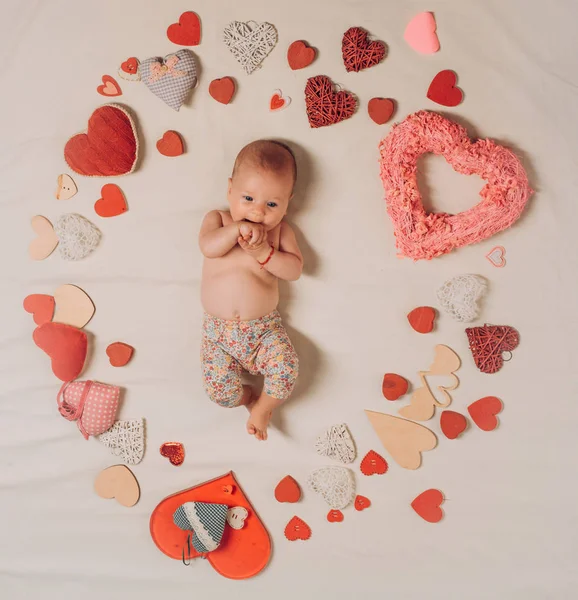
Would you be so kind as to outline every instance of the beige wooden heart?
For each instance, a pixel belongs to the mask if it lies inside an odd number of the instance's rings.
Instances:
[[[54,230],[52,223],[44,216],[37,215],[32,218],[31,223],[32,228],[37,236],[29,245],[29,256],[34,260],[43,260],[49,256],[58,245],[59,240]]]
[[[132,507],[138,502],[140,495],[140,489],[137,481],[132,471],[123,465],[115,465],[100,472],[95,481],[94,488],[98,496],[107,499],[114,499],[122,505],[128,507]]]
[[[53,321],[70,325],[82,329],[91,319],[95,312],[95,307],[89,296],[80,288],[71,284],[66,284],[59,287],[54,293],[54,297],[56,306]]]
[[[381,441],[384,447],[401,467],[409,469],[417,469],[421,463],[421,452],[431,450],[437,446],[437,439],[434,433],[427,428],[411,421],[390,415],[373,411],[364,410],[371,424]]]

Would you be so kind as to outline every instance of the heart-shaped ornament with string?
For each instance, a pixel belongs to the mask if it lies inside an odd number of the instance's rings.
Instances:
[[[225,26],[223,40],[226,45],[247,74],[253,73],[256,69],[260,68],[264,60],[277,44],[278,36],[276,28],[271,24],[266,22],[260,23],[253,21],[244,22],[238,21],[234,21]]]

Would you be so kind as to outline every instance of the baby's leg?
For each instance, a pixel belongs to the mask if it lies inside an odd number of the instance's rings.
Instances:
[[[234,407],[251,402],[252,394],[249,386],[243,386],[241,380],[242,367],[232,356],[228,354],[218,345],[205,337],[202,342],[201,349],[201,356],[204,380],[204,387],[207,394],[212,401],[224,407]]]

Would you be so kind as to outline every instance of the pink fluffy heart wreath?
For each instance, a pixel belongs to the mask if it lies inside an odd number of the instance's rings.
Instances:
[[[463,127],[434,112],[420,110],[393,127],[389,134],[379,145],[381,170],[380,174],[386,195],[387,211],[393,223],[397,247],[401,255],[415,259],[431,259],[463,246],[481,241],[511,226],[520,216],[532,191],[522,164],[513,152],[489,139],[471,141]],[[455,171],[464,174],[477,174],[487,181],[480,193],[481,201],[470,209],[455,215],[444,213],[426,213],[417,183],[417,163],[420,156],[429,152],[442,155]]]

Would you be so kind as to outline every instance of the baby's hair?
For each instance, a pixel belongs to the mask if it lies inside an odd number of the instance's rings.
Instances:
[[[233,168],[232,177],[234,177],[237,170],[244,162],[250,162],[254,165],[275,173],[283,173],[290,171],[292,175],[294,186],[297,176],[297,167],[295,157],[293,152],[288,145],[276,140],[272,140],[261,139],[252,142],[243,147],[237,156]]]

